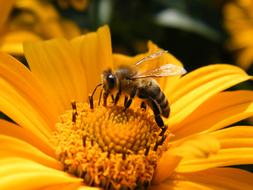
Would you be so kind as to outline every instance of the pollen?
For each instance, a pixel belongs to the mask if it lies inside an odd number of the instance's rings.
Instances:
[[[157,126],[153,115],[139,108],[124,110],[124,108],[119,106],[111,106],[106,107],[100,106],[90,109],[89,105],[85,103],[72,103],[73,109],[66,112],[60,116],[59,121],[56,125],[57,129],[52,136],[52,142],[55,146],[56,154],[58,158],[62,163],[66,172],[81,178],[86,185],[97,187],[101,187],[105,189],[146,189],[149,185],[151,181],[159,158],[168,147],[168,131],[164,132]]]

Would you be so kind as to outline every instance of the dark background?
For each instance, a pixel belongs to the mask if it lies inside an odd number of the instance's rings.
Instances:
[[[140,1],[132,0],[125,1],[115,0],[92,0],[86,11],[77,11],[71,8],[65,9],[63,12],[60,7],[56,4],[62,16],[73,19],[82,27],[91,30],[95,30],[100,26],[104,24],[109,24],[111,30],[114,52],[126,53],[132,55],[145,51],[146,41],[151,40],[156,43],[160,47],[169,51],[184,63],[185,67],[189,71],[204,65],[215,63],[234,63],[233,54],[227,51],[225,46],[228,36],[223,26],[223,14],[222,12],[224,1],[204,0],[138,0]],[[108,6],[110,10],[102,16],[101,10],[107,9]]]

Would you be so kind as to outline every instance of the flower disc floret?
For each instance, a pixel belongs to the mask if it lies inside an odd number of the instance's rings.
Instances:
[[[153,116],[140,109],[134,109],[124,110],[124,108],[119,106],[105,107],[99,106],[93,109],[86,104],[74,104],[73,110],[68,111],[61,116],[57,125],[57,131],[53,134],[52,141],[56,147],[56,153],[59,160],[63,163],[65,171],[78,177],[82,178],[87,185],[102,187],[106,189],[141,189],[149,185],[151,181],[159,158],[164,150],[167,149],[168,143],[164,139],[168,132],[161,134],[161,130],[155,122]]]

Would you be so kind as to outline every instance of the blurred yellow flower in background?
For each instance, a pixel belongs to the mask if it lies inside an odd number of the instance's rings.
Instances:
[[[38,41],[44,39],[48,39],[60,37],[71,38],[80,35],[81,31],[75,23],[69,20],[62,18],[57,11],[49,1],[34,0],[34,1],[29,0],[25,0],[7,1],[1,0],[0,3],[1,4],[0,11],[1,18],[0,23],[0,29],[1,33],[0,40],[0,50],[6,52],[10,53],[14,55],[23,55],[23,50],[22,43],[26,41]],[[17,12],[12,14],[12,10],[14,10]]]
[[[58,4],[63,8],[67,8],[71,6],[72,7],[77,10],[82,11],[86,9],[88,5],[90,0],[57,0]]]
[[[224,21],[225,26],[229,33],[230,38],[229,40],[228,47],[230,50],[235,52],[237,56],[236,58],[237,64],[241,66],[242,68],[247,69],[252,65],[253,61],[253,37],[252,39],[253,33],[253,1],[249,0],[232,0],[234,1],[229,1],[225,4],[224,9]]]
[[[149,41],[147,53],[133,57],[112,53],[109,27],[105,26],[92,33],[77,37],[72,40],[56,39],[44,42],[26,43],[24,47],[25,56],[29,64],[30,70],[12,57],[4,53],[0,53],[0,110],[12,119],[16,124],[0,119],[0,189],[79,189],[99,189],[94,186],[99,186],[105,189],[119,189],[130,188],[166,190],[171,189],[239,189],[244,190],[251,189],[253,185],[253,174],[243,170],[229,167],[228,166],[253,163],[253,126],[236,126],[224,128],[253,115],[253,92],[248,90],[236,91],[222,91],[239,83],[253,78],[239,68],[231,65],[219,64],[202,67],[181,77],[160,78],[159,83],[170,102],[171,112],[170,118],[164,122],[169,126],[166,132],[167,138],[160,141],[159,131],[148,109],[146,113],[133,105],[125,112],[118,106],[96,106],[92,111],[86,102],[89,93],[100,80],[100,76],[103,70],[109,67],[114,68],[120,64],[132,64],[146,55],[159,51],[157,46]],[[159,64],[171,63],[182,65],[172,54],[167,53],[155,61]]]

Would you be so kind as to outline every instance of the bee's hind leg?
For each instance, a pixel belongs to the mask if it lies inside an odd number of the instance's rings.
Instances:
[[[128,96],[125,96],[124,101],[124,106],[125,108],[127,101],[128,103]]]
[[[157,124],[161,129],[162,130],[159,135],[162,136],[163,136],[167,129],[167,128],[166,124],[165,126],[163,120],[160,115],[159,113],[159,115],[155,115],[155,120]]]
[[[160,128],[164,126],[164,124],[163,120],[160,115],[161,114],[157,114],[156,116],[155,114],[155,120],[157,124]]]
[[[157,124],[161,129],[164,125],[164,123],[160,115],[160,111],[157,105],[154,100],[150,99],[149,98],[148,103],[152,110],[154,114],[156,123],[157,123]]]
[[[116,95],[114,101],[114,105],[117,105],[118,102],[121,94],[121,90],[119,90]]]
[[[137,90],[135,89],[133,89],[130,95],[130,98],[126,100],[125,104],[124,105],[125,109],[124,107],[124,110],[127,110],[130,106],[132,102],[132,101],[135,96],[137,92]]]
[[[113,104],[115,101],[115,99],[113,94],[111,94],[111,99]]]
[[[167,127],[168,126],[164,125],[163,119],[161,118],[159,109],[155,101],[151,99],[148,103],[150,104],[148,105],[152,108],[155,118],[155,120],[157,124],[161,129],[161,133],[160,131],[159,136],[161,137],[155,144],[153,148],[154,151],[156,151],[160,145],[164,144],[163,143],[166,139],[167,135],[165,133],[167,129]]]
[[[130,100],[129,98],[124,106],[124,110],[127,110],[130,106],[132,102],[133,98],[130,97]]]

